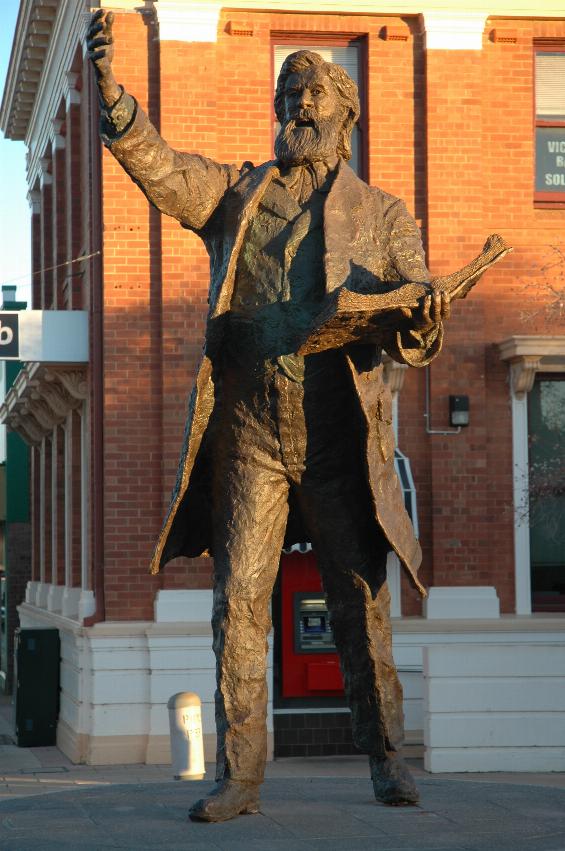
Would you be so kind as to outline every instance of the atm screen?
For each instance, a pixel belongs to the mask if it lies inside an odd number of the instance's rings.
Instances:
[[[295,598],[295,652],[300,653],[332,652],[336,650],[329,621],[329,616],[324,599],[312,594],[296,593]]]

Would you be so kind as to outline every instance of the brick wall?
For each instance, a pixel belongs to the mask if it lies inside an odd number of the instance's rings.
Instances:
[[[257,163],[271,157],[273,127],[271,33],[325,36],[358,35],[366,39],[369,182],[404,198],[422,227],[432,274],[443,274],[464,265],[479,251],[487,234],[499,231],[516,250],[487,276],[466,302],[455,305],[443,353],[430,369],[432,427],[447,428],[447,396],[462,393],[470,395],[472,425],[457,436],[426,435],[424,423],[424,372],[410,370],[400,398],[400,446],[411,458],[418,491],[424,581],[431,584],[495,584],[505,612],[514,609],[511,429],[507,366],[501,363],[494,345],[512,333],[550,333],[542,308],[534,324],[522,321],[524,299],[542,306],[548,297],[540,269],[563,229],[565,210],[535,209],[533,204],[532,39],[565,35],[563,22],[499,21],[487,23],[482,51],[424,51],[419,20],[353,16],[223,11],[215,44],[154,41],[151,20],[136,14],[116,14],[116,72],[119,80],[138,98],[173,146],[237,164],[249,158]],[[210,560],[176,560],[157,580],[147,576],[147,566],[174,481],[188,393],[195,373],[203,337],[209,262],[198,238],[150,211],[145,200],[106,151],[103,158],[104,281],[104,360],[105,570],[107,618],[150,618],[156,587],[208,587],[210,580]],[[517,32],[516,44],[496,43],[489,37],[493,27]],[[420,613],[420,601],[407,586],[403,591],[403,612]],[[241,18],[251,24],[252,35],[229,35],[229,22]],[[385,38],[385,27],[396,27],[402,39]]]

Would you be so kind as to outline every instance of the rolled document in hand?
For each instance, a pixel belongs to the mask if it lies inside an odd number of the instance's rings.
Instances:
[[[375,293],[357,293],[343,286],[332,292],[325,300],[309,331],[299,342],[298,354],[307,355],[353,343],[378,343],[391,332],[406,327],[407,321],[400,309],[418,307],[421,299],[438,292],[450,293],[451,299],[464,298],[487,270],[512,250],[499,235],[493,234],[488,237],[481,253],[462,269],[449,275],[435,278],[428,283],[407,283],[375,281]]]

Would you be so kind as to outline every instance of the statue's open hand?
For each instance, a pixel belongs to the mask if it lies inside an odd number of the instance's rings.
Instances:
[[[449,318],[450,314],[450,297],[449,293],[443,292],[437,292],[425,297],[416,309],[402,308],[401,311],[406,318],[410,320],[413,329],[419,332],[425,332],[430,330],[439,323]]]
[[[115,80],[111,66],[114,55],[114,50],[112,28],[114,15],[111,11],[106,13],[103,9],[98,9],[92,16],[86,38],[88,57],[92,63],[100,93],[107,106],[113,105],[120,96],[121,91]]]

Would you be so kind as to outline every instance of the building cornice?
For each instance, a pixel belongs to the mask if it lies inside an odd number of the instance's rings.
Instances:
[[[535,356],[548,358],[555,357],[565,358],[565,335],[515,335],[510,337],[498,344],[501,360],[514,360],[526,356]]]
[[[146,7],[157,10],[162,40],[216,42],[220,13],[231,10],[301,13],[326,13],[375,16],[399,15],[422,16],[429,49],[480,49],[482,30],[487,18],[565,19],[562,0],[547,0],[541,5],[531,0],[499,0],[488,5],[484,0],[468,0],[464,11],[458,12],[449,0],[420,1],[392,0],[376,7],[373,0],[319,0],[314,4],[309,0],[236,0],[223,4],[217,0],[201,0],[197,3],[186,0],[144,0]],[[70,67],[78,40],[83,38],[91,6],[86,0],[21,0],[12,50],[0,111],[0,130],[11,140],[25,140],[32,152],[30,184],[37,158],[43,155],[44,125],[54,117],[60,100],[68,94],[68,84],[65,76]],[[143,11],[142,0],[102,0],[101,5],[105,8],[135,13]]]
[[[427,50],[481,50],[483,35],[487,16],[486,11],[452,10],[429,10],[423,13],[425,37],[425,45]]]
[[[67,73],[70,69],[78,46],[84,36],[89,16],[89,8],[83,0],[59,0],[59,11],[53,26],[51,38],[46,55],[44,69],[38,85],[37,94],[30,117],[25,138],[29,150],[28,169],[28,184],[33,187],[39,168],[39,162],[52,135],[52,120],[56,117],[61,101],[66,100],[69,84]]]
[[[514,335],[498,344],[499,353],[502,360],[509,362],[510,370],[510,384],[512,392],[517,398],[522,398],[531,391],[535,380],[536,374],[540,372],[565,372],[565,336],[521,335]]]
[[[73,409],[78,409],[87,396],[86,364],[62,364],[48,365],[37,363],[30,363],[23,365],[0,407],[0,421],[20,435],[25,442],[33,446],[39,445],[44,437],[49,436],[55,426],[62,424]]]
[[[0,111],[0,128],[6,137],[15,140],[25,139],[28,124],[37,95],[39,82],[45,66],[45,60],[57,11],[59,0],[21,0],[12,49]]]

